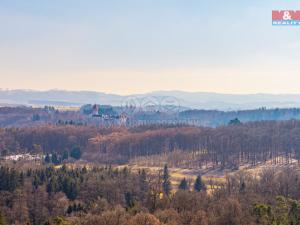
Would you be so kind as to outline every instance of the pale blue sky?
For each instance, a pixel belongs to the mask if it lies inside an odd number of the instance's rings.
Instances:
[[[33,0],[0,0],[0,88],[43,89],[91,90],[125,94],[161,90],[209,91],[227,93],[255,93],[259,92],[278,93],[300,93],[300,27],[271,27],[271,13],[273,9],[300,9],[300,1],[253,0],[249,1],[228,0],[223,2],[215,0],[205,1],[197,0],[109,0],[105,1],[54,0],[49,1]]]

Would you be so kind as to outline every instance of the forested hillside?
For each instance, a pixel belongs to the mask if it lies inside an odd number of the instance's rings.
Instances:
[[[126,163],[130,160],[142,156],[169,154],[176,150],[192,154],[194,162],[200,167],[208,164],[224,168],[235,168],[245,163],[253,165],[271,160],[275,163],[289,163],[294,159],[299,159],[300,155],[300,121],[291,120],[280,122],[270,121],[228,125],[215,128],[207,128],[181,125],[181,126],[174,125],[164,126],[163,125],[128,128],[120,127],[100,128],[93,126],[63,125],[51,126],[42,126],[27,128],[12,128],[0,130],[0,149],[2,155],[8,155],[12,153],[23,153],[25,152],[49,154],[56,153],[61,158],[66,151],[69,156],[73,148],[79,148],[82,154],[82,158],[91,161],[105,163]]]
[[[300,119],[300,108],[274,109],[269,109],[263,108],[251,110],[231,111],[205,110],[186,110],[182,111],[180,108],[169,106],[169,111],[167,106],[159,106],[163,109],[162,111],[154,105],[154,109],[140,108],[127,109],[123,107],[115,107],[108,105],[96,105],[87,104],[80,108],[55,108],[51,106],[46,106],[43,108],[21,107],[0,107],[0,127],[4,128],[13,127],[31,127],[39,125],[60,125],[65,124],[104,126],[120,126],[133,127],[141,125],[170,124],[186,124],[198,126],[215,127],[226,125],[235,119],[243,123],[247,122],[270,121],[284,121],[294,119]],[[124,115],[126,116],[126,120],[122,121]]]
[[[195,125],[210,126],[214,127],[222,125],[228,125],[229,121],[235,118],[239,119],[241,122],[260,121],[265,121],[272,120],[276,121],[281,120],[300,119],[300,108],[281,109],[277,108],[278,109],[271,109],[261,108],[259,109],[248,110],[230,111],[208,110],[187,110],[180,113],[179,116],[180,120],[184,120],[189,121]]]

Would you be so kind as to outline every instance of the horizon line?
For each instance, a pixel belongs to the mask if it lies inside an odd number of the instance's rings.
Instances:
[[[13,91],[17,91],[46,92],[56,91],[67,92],[89,92],[106,94],[111,95],[127,96],[136,95],[144,95],[159,92],[179,92],[193,94],[208,94],[229,95],[300,95],[300,92],[296,93],[293,92],[289,93],[283,93],[263,92],[243,93],[232,93],[234,92],[228,93],[224,92],[208,91],[193,91],[174,89],[154,90],[146,92],[139,92],[135,93],[125,94],[110,92],[94,90],[80,89],[81,90],[75,89],[61,89],[57,88],[45,89],[41,89],[21,88],[0,88],[0,91],[8,91],[6,92]]]

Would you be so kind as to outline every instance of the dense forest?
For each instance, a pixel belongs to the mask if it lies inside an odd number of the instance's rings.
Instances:
[[[26,152],[44,154],[55,154],[61,158],[65,155],[70,155],[74,149],[80,150],[80,158],[85,160],[103,163],[128,163],[129,161],[138,157],[144,157],[156,155],[165,156],[177,152],[182,152],[191,156],[189,160],[191,166],[195,167],[210,166],[225,168],[237,168],[241,165],[246,164],[254,165],[270,161],[275,164],[288,164],[300,158],[300,121],[292,120],[279,122],[273,121],[240,123],[214,128],[210,128],[180,125],[157,125],[133,127],[132,128],[118,127],[102,128],[94,126],[62,125],[52,125],[22,128],[8,128],[0,130],[0,148],[2,156],[8,155],[12,153],[22,153]],[[180,155],[178,159],[173,159],[180,164]]]
[[[0,178],[0,225],[14,224],[39,225],[56,225],[60,224],[81,225],[221,225],[266,224],[294,225],[300,224],[300,170],[296,162],[300,159],[300,120],[250,122],[244,123],[238,119],[231,119],[228,125],[214,128],[182,124],[131,126],[100,126],[71,122],[63,122],[52,124],[40,124],[36,126],[0,128],[0,151],[1,155]],[[195,179],[183,178],[178,184],[171,183],[170,167],[195,168],[199,173]],[[226,175],[226,180],[214,183],[203,179],[202,169],[208,167],[236,171],[230,175]],[[153,172],[147,169],[132,170],[123,165],[142,160],[150,161],[161,168]],[[237,171],[242,165],[254,166],[269,163],[282,166],[271,169],[264,169],[255,173]],[[9,161],[6,157],[24,153],[41,156],[24,165],[22,161]],[[42,109],[54,115],[58,113],[53,108]],[[40,118],[36,116],[31,118],[32,122]]]
[[[261,224],[296,225],[300,223],[300,173],[297,169],[288,167],[277,170],[264,170],[257,176],[241,172],[231,176],[226,176],[226,182],[208,192],[206,190],[207,184],[202,180],[200,175],[191,183],[184,178],[180,183],[176,192],[171,189],[167,165],[156,174],[148,174],[144,169],[134,174],[125,167],[121,169],[114,169],[110,167],[102,167],[69,169],[65,165],[59,168],[45,167],[24,170],[5,167],[0,167],[0,224],[53,225],[184,225],[226,225]]]

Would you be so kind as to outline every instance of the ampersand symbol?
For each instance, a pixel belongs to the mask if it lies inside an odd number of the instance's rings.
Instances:
[[[284,11],[283,18],[283,20],[291,20],[291,16],[289,11]]]

